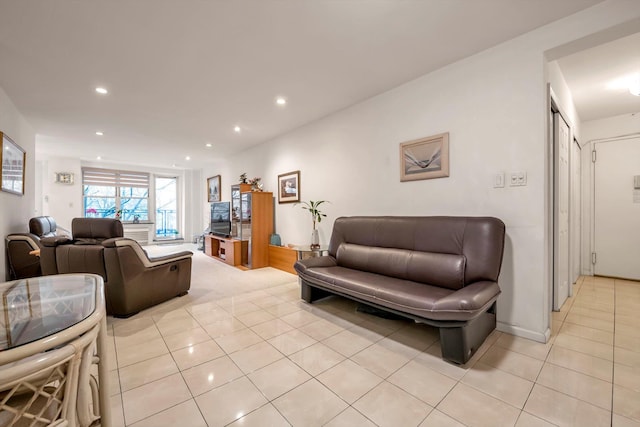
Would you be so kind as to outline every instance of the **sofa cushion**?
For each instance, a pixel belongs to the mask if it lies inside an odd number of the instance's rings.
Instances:
[[[302,278],[312,284],[318,285],[327,290],[419,317],[437,320],[448,320],[463,321],[473,319],[488,309],[501,292],[498,286],[495,282],[479,282],[457,291],[427,284],[385,276],[379,274],[338,266],[333,267],[320,267],[308,268],[304,272],[298,271]]]
[[[465,263],[465,255],[414,251],[414,250],[366,246],[348,243],[341,243],[336,252],[337,264],[342,267],[375,273],[395,278],[429,284],[433,284],[454,290],[464,287]]]

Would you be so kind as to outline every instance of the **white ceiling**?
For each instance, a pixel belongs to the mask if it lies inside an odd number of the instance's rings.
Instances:
[[[106,161],[152,165],[163,167],[198,168],[226,155],[237,152],[390,89],[433,70],[600,2],[600,0],[305,0],[85,0],[0,0],[0,86],[36,131],[38,156],[51,154],[93,160],[99,155]],[[276,107],[273,100],[280,94],[290,101],[285,108]],[[111,94],[99,97],[93,90],[99,85],[109,88]],[[233,131],[234,125],[243,127],[239,135]],[[103,137],[95,136],[97,129],[105,132]]]
[[[640,74],[640,32],[571,55],[557,60],[559,65],[569,87],[579,116],[582,121],[586,121],[630,113],[640,112],[640,97],[631,95],[629,91],[628,80]]]

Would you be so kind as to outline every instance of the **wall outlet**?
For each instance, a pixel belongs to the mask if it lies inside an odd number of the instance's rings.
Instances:
[[[510,186],[526,186],[527,184],[527,177],[526,172],[512,172],[510,175]]]

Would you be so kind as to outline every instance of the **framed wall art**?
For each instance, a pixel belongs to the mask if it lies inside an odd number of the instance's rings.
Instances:
[[[55,183],[71,185],[74,183],[74,174],[69,172],[56,172],[55,175]]]
[[[221,175],[217,175],[207,179],[207,190],[208,202],[216,202],[221,200]]]
[[[0,131],[0,137],[2,140],[2,150],[0,153],[1,175],[1,190],[18,195],[24,195],[24,182],[26,155],[25,151],[6,135]]]
[[[449,133],[440,134],[406,142],[400,144],[400,181],[406,181],[419,180],[445,177],[449,176]]]
[[[278,203],[285,203],[300,202],[300,171],[294,171],[279,175],[278,176]]]

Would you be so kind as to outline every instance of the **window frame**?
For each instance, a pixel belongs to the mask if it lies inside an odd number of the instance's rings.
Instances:
[[[146,172],[118,170],[87,167],[82,167],[83,216],[87,218],[87,199],[105,199],[114,200],[113,214],[108,216],[98,216],[108,218],[118,218],[124,223],[134,223],[134,219],[128,220],[124,220],[124,215],[117,213],[123,211],[123,207],[122,202],[123,198],[127,200],[135,199],[140,200],[146,200],[146,218],[139,218],[139,221],[146,222],[152,222],[152,213],[150,208],[152,201],[151,194],[152,190],[151,181],[151,174]],[[86,195],[87,186],[113,188],[114,196],[104,196]],[[146,191],[146,197],[127,196],[123,197],[121,192],[126,188],[144,188]]]

